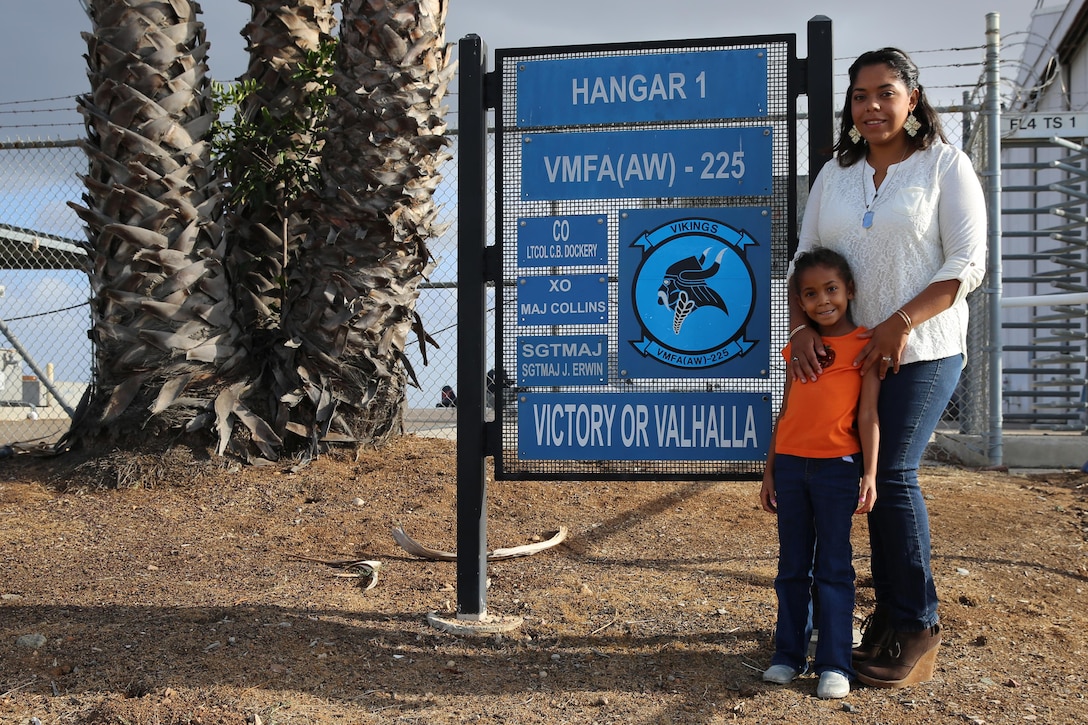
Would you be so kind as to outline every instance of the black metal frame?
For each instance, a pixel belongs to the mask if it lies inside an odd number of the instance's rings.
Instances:
[[[782,175],[787,200],[784,220],[776,222],[773,234],[783,244],[780,256],[791,254],[796,245],[796,104],[798,95],[811,84],[812,67],[795,58],[796,37],[792,34],[647,43],[601,44],[581,46],[497,50],[496,72],[492,73],[496,114],[496,240],[492,280],[496,286],[497,367],[500,372],[500,388],[496,393],[497,409],[488,451],[495,458],[495,479],[508,480],[716,480],[723,478],[756,479],[762,475],[762,462],[698,462],[693,466],[685,462],[673,462],[674,471],[664,464],[650,465],[637,461],[607,462],[595,467],[584,462],[572,462],[568,465],[551,461],[541,464],[520,461],[504,444],[504,432],[513,420],[506,405],[519,390],[506,384],[511,376],[503,374],[506,300],[503,290],[513,283],[505,278],[503,256],[507,243],[505,186],[507,179],[504,149],[508,134],[516,137],[520,129],[506,127],[505,101],[512,91],[503,87],[503,70],[509,62],[528,57],[549,57],[575,54],[580,56],[744,47],[780,46],[785,48],[787,67],[785,71],[785,89],[788,96],[784,114],[773,119],[786,133],[787,173]],[[780,385],[772,378],[767,381],[766,394],[773,397]],[[705,380],[691,381],[694,388],[702,386]],[[766,199],[749,200],[743,203],[766,203]],[[735,120],[723,119],[720,125],[728,125]],[[769,119],[754,119],[753,123],[765,123]],[[644,127],[649,124],[632,124],[630,128]]]

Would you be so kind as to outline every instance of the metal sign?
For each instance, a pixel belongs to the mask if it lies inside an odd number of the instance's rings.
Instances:
[[[521,198],[527,200],[669,197],[762,196],[771,193],[771,168],[773,132],[771,127],[612,131],[593,133],[523,134]]]
[[[604,265],[608,260],[607,216],[598,214],[588,215],[529,217],[518,219],[518,267],[556,267],[580,265]]]
[[[601,385],[607,382],[608,362],[608,339],[606,335],[547,335],[543,336],[519,336],[517,342],[517,361],[516,383],[522,386],[556,386]]]
[[[1083,138],[1088,135],[1088,112],[1041,112],[1022,115],[1001,115],[1001,137],[1006,140],[1043,139],[1052,137],[1075,138]]]
[[[521,459],[568,460],[650,460],[691,461],[764,459],[771,432],[770,396],[751,393],[631,393],[609,394],[577,393],[525,393],[518,396],[518,454]]]
[[[770,329],[769,293],[771,220],[769,207],[744,208],[624,210],[620,216],[620,279],[629,281],[619,308],[618,366],[620,376],[635,378],[672,377],[769,377]]]
[[[557,275],[526,277],[519,278],[517,304],[520,324],[525,326],[544,325],[591,324],[608,322],[608,298],[607,277],[599,274],[583,275]]]
[[[783,278],[796,237],[798,89],[809,88],[812,117],[832,119],[830,20],[820,15],[809,23],[809,59],[798,61],[795,35],[499,50],[494,72],[487,72],[486,51],[477,35],[460,43],[458,171],[458,350],[457,563],[458,619],[490,624],[486,608],[487,550],[485,457],[492,456],[494,479],[575,480],[736,480],[762,477],[772,430],[772,410],[786,379],[768,330],[787,328]],[[494,368],[487,361],[486,314],[494,309],[497,345]],[[487,173],[489,110],[494,110],[495,175]],[[810,124],[810,137],[830,142],[830,124]],[[495,179],[494,219],[484,192]],[[824,162],[819,155],[810,158],[810,171]]]
[[[767,456],[775,398],[783,387],[781,359],[770,331],[787,326],[773,314],[786,315],[784,287],[772,277],[785,271],[796,218],[796,97],[790,95],[794,36],[765,36],[745,39],[498,51],[496,132],[497,169],[495,310],[498,333],[497,367],[504,386],[496,397],[493,457],[496,478],[625,479],[652,480],[759,476]]]
[[[684,121],[714,118],[748,118],[765,116],[767,112],[767,53],[765,48],[743,49],[524,61],[518,65],[517,90],[518,127],[584,125],[649,121]]]

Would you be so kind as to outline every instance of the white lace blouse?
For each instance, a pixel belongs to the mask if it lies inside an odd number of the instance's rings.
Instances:
[[[953,307],[918,325],[910,335],[901,363],[938,359],[966,351],[968,309],[965,297],[984,280],[986,261],[986,206],[982,188],[967,156],[961,150],[939,141],[925,151],[917,151],[902,163],[890,166],[878,194],[874,190],[873,169],[865,160],[843,169],[834,158],[823,166],[810,192],[801,229],[798,253],[820,245],[840,252],[850,264],[856,281],[856,297],[852,305],[855,324],[871,328],[882,322],[933,282],[957,279],[961,282]],[[872,214],[870,227],[862,226],[867,204]]]

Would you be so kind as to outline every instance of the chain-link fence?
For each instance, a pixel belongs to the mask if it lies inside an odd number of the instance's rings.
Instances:
[[[16,442],[29,443],[51,441],[68,429],[71,414],[89,381],[93,355],[87,333],[89,326],[89,285],[84,269],[85,254],[77,244],[84,238],[80,222],[68,203],[80,200],[82,188],[78,175],[86,170],[86,159],[76,141],[5,143],[0,146],[0,362],[0,445]]]
[[[83,187],[78,177],[87,165],[77,141],[59,142],[21,142],[0,144],[0,234],[3,240],[3,263],[0,269],[0,404],[0,444],[54,439],[68,429],[70,409],[76,405],[90,378],[92,355],[89,340],[88,282],[80,266],[81,254],[77,244],[83,237],[82,225],[68,203],[80,201]],[[422,292],[417,308],[439,349],[431,349],[425,367],[415,344],[409,345],[409,356],[421,385],[408,391],[408,430],[453,437],[456,412],[449,392],[456,396],[457,226],[456,170],[457,135],[451,135],[453,159],[444,169],[446,177],[435,192],[448,230],[429,244],[438,266]],[[951,428],[964,428],[966,412],[979,410],[978,391],[986,390],[985,365],[969,365],[945,423]],[[951,143],[962,144],[979,109],[965,106],[938,108]],[[808,145],[807,120],[802,109],[798,124],[799,218],[803,211],[808,185],[807,151]],[[989,346],[985,324],[972,325],[971,349],[984,350]],[[494,229],[494,195],[488,194],[489,229]],[[494,305],[489,305],[489,332],[494,332]],[[493,365],[494,350],[487,351],[487,360]],[[488,155],[494,160],[493,138]]]

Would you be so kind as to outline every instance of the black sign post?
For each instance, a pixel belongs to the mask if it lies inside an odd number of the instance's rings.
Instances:
[[[487,134],[484,90],[486,74],[486,47],[478,36],[468,35],[459,42],[458,237],[458,353],[457,460],[457,618],[472,621],[486,619],[486,511],[484,389],[486,318],[485,279],[483,265],[486,244],[487,156]]]
[[[457,455],[456,548],[457,558],[457,611],[454,619],[432,612],[427,618],[434,627],[453,633],[485,634],[511,630],[522,624],[520,617],[490,615],[486,606],[487,530],[485,460],[487,453],[485,410],[486,317],[487,253],[487,96],[486,47],[477,35],[468,35],[460,41],[458,175],[458,294]]]
[[[832,22],[827,16],[817,15],[810,19],[808,26],[808,48],[807,71],[805,78],[807,85],[806,91],[809,101],[809,186],[813,183],[822,166],[831,159],[831,147],[834,142],[834,109],[832,79]]]

